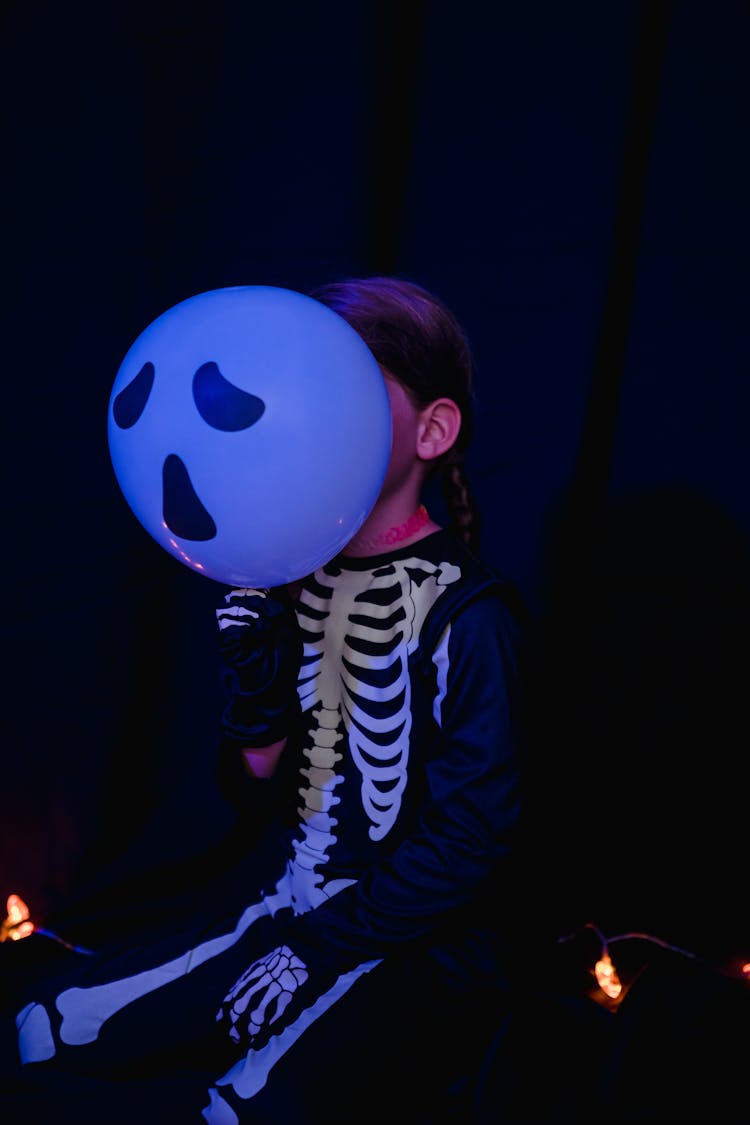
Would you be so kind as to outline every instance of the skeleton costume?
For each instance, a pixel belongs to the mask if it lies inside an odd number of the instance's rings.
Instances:
[[[519,616],[514,593],[448,532],[437,531],[417,542],[374,557],[339,556],[306,579],[295,609],[305,646],[298,684],[300,715],[273,779],[247,781],[271,821],[247,871],[243,906],[189,935],[173,934],[162,948],[137,950],[115,963],[86,963],[86,975],[51,995],[33,995],[16,1018],[25,1073],[63,1071],[143,1079],[179,1063],[196,1086],[178,1119],[222,1125],[268,1120],[353,1120],[358,1108],[346,1105],[344,1077],[366,1032],[372,1052],[357,1079],[349,1068],[349,1096],[375,1106],[392,1059],[397,1074],[410,1044],[433,1037],[444,1049],[468,1037],[468,1023],[456,1027],[457,997],[475,997],[502,972],[502,943],[490,920],[500,914],[500,931],[506,927],[504,880],[518,818]],[[151,1121],[148,1106],[138,1106],[138,1121]]]

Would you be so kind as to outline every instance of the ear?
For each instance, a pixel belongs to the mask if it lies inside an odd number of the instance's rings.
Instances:
[[[431,461],[446,453],[454,444],[459,434],[462,422],[461,412],[456,403],[450,398],[441,398],[434,401],[424,408],[420,415],[417,436],[417,455],[420,460]]]

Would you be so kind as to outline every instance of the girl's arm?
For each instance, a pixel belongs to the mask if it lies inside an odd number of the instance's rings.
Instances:
[[[221,738],[217,774],[220,787],[229,801],[240,809],[258,800],[248,792],[248,778],[269,781],[274,776],[292,726],[300,710],[297,689],[297,680],[302,654],[302,641],[296,618],[293,598],[286,589],[264,589],[237,588],[229,590],[216,613],[218,628],[218,647],[225,693],[225,705],[221,714]]]

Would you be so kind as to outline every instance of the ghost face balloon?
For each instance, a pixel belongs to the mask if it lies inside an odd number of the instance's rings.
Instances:
[[[199,573],[232,586],[275,586],[300,578],[332,559],[358,530],[373,507],[385,477],[391,446],[391,413],[383,375],[369,348],[339,315],[313,299],[293,291],[269,286],[244,286],[207,291],[179,303],[154,320],[131,345],[117,373],[109,400],[108,442],[115,475],[130,508],[148,533],[175,558]]]

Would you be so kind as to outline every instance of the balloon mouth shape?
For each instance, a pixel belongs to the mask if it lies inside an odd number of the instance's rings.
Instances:
[[[149,534],[176,559],[199,573],[230,585],[274,586],[300,578],[333,559],[366,520],[381,489],[389,461],[392,431],[389,401],[382,373],[370,350],[346,321],[321,303],[295,291],[268,286],[244,286],[209,291],[184,300],[155,319],[132,344],[118,369],[109,400],[108,443],[115,476],[132,511]]]

